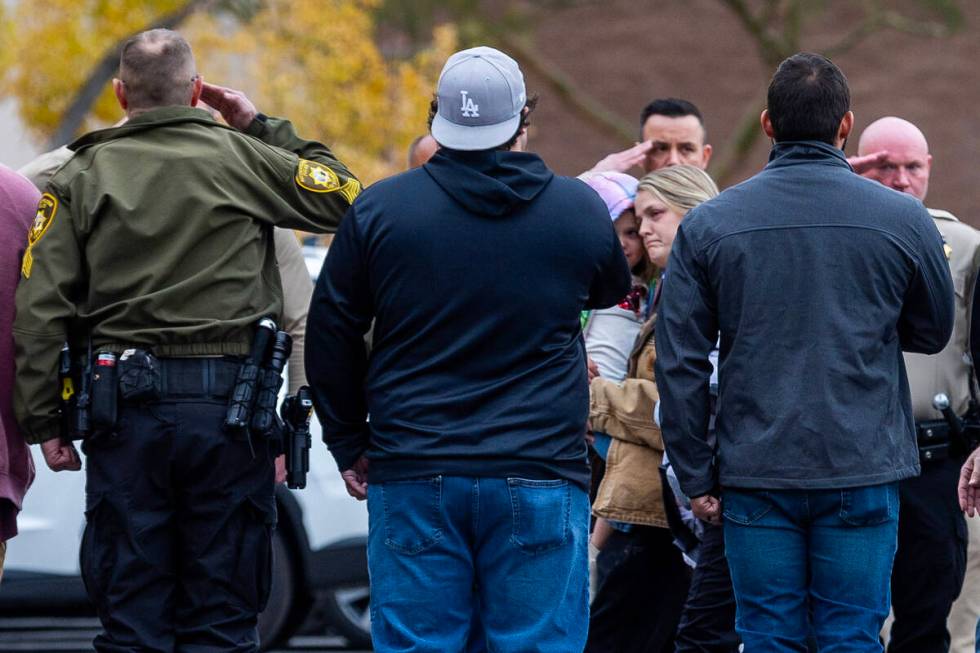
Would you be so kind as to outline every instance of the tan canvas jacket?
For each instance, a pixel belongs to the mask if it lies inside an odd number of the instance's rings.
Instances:
[[[653,336],[655,316],[646,323],[638,336],[631,356],[628,377],[620,384],[599,377],[593,380],[590,389],[590,417],[594,431],[606,433],[613,438],[606,462],[606,470],[593,507],[595,515],[618,521],[667,528],[663,494],[659,472],[664,450],[660,429],[653,420],[654,407],[659,397],[654,377],[655,349]]]

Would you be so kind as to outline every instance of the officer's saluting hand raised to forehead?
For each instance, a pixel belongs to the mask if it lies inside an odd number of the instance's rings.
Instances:
[[[325,145],[297,137],[289,121],[263,116],[241,92],[203,83],[187,41],[172,30],[154,30],[134,36],[123,48],[115,93],[128,118],[124,125],[87,134],[71,145],[74,155],[49,181],[30,232],[17,295],[15,411],[28,442],[41,444],[45,459],[53,469],[79,469],[78,455],[62,431],[59,377],[59,354],[66,339],[76,360],[91,347],[93,431],[82,445],[87,455],[87,525],[82,550],[82,572],[105,629],[95,640],[96,650],[256,650],[256,615],[264,607],[270,582],[271,531],[276,521],[272,455],[267,441],[222,430],[228,401],[242,358],[248,354],[258,321],[268,316],[279,323],[283,299],[272,243],[273,225],[320,233],[334,231],[360,189],[359,182]],[[210,103],[229,125],[222,125],[196,105]]]

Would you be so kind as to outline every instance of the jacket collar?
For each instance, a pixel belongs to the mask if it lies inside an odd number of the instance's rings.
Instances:
[[[113,140],[161,126],[186,122],[195,122],[218,126],[223,126],[212,118],[210,114],[202,109],[186,106],[168,106],[144,112],[130,119],[121,126],[93,131],[80,137],[68,146],[72,151],[77,151],[85,147]]]
[[[801,164],[823,164],[852,169],[843,152],[843,151],[829,144],[818,141],[785,141],[774,143],[765,169],[777,168]]]
[[[657,319],[657,314],[655,311],[642,326],[634,342],[628,362],[628,367],[627,378],[636,378],[638,367],[639,357],[646,345],[653,336]]]
[[[928,211],[932,218],[938,219],[959,222],[959,221],[954,215],[947,211],[938,209],[927,208]]]

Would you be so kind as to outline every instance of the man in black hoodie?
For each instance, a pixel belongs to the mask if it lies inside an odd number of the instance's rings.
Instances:
[[[582,182],[554,175],[536,155],[524,152],[529,105],[518,64],[499,51],[482,47],[455,53],[440,76],[432,133],[441,150],[424,166],[373,185],[349,211],[334,242],[317,285],[310,310],[306,364],[326,442],[353,496],[367,499],[370,518],[368,557],[372,583],[372,625],[375,651],[460,651],[477,614],[491,651],[582,651],[588,622],[588,467],[584,437],[588,405],[588,387],[579,311],[615,305],[630,288],[630,272],[602,200]],[[374,319],[373,350],[368,358],[361,337]]]

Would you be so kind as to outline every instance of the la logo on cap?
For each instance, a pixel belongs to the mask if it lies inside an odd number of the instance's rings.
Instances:
[[[468,91],[462,90],[460,91],[462,98],[462,117],[479,117],[479,104],[474,103],[473,99],[468,97]]]
[[[516,61],[498,50],[482,46],[458,52],[449,57],[440,75],[437,87],[438,110],[432,121],[431,132],[436,141],[448,149],[467,151],[487,150],[505,144],[521,126],[521,111],[526,103],[524,79]]]

